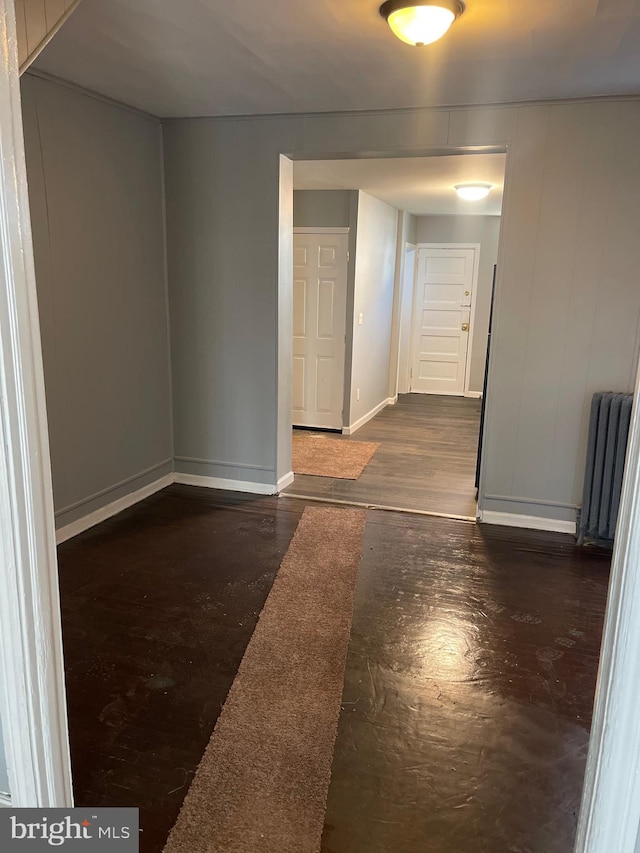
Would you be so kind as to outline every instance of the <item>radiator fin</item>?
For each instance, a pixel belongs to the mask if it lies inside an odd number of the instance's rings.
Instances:
[[[586,539],[605,543],[613,541],[619,508],[627,445],[630,426],[633,395],[607,392],[599,392],[594,395],[591,406],[587,454],[582,507],[578,532],[578,544],[583,544]]]

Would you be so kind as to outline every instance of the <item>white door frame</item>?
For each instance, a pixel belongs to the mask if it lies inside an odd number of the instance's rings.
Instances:
[[[0,668],[2,680],[0,715],[2,719],[12,804],[18,807],[68,807],[73,803],[66,707],[50,463],[43,372],[21,113],[14,0],[0,0],[0,19],[2,46],[0,91],[0,466]]]
[[[470,396],[477,397],[477,393],[470,393],[470,364],[471,360],[475,325],[475,316],[477,301],[477,293],[481,244],[464,242],[456,243],[425,243],[421,242],[416,244],[416,262],[411,317],[411,332],[409,365],[413,362],[414,347],[417,343],[415,339],[414,319],[416,282],[419,269],[418,257],[420,249],[463,249],[474,250],[474,265],[472,282],[472,297],[470,309],[470,331],[468,336],[463,396]]]
[[[636,381],[635,396],[622,496],[617,525],[591,735],[575,853],[635,853],[640,835],[640,716],[638,705],[638,687],[640,681],[640,369]]]
[[[406,241],[403,248],[403,255],[400,282],[400,300],[397,368],[396,383],[396,399],[399,393],[407,393],[410,387],[410,361],[411,361],[413,305],[415,290],[415,279],[417,267],[416,261],[417,257],[417,244]],[[407,258],[410,251],[414,252],[414,267],[410,285],[410,293],[407,294],[409,283],[407,277]]]

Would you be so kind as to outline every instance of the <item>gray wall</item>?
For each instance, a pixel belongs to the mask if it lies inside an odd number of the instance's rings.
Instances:
[[[417,241],[417,217],[410,214],[406,214],[407,218],[406,235],[406,242],[414,245]]]
[[[426,216],[417,218],[416,242],[447,243],[481,243],[475,314],[472,319],[474,325],[470,366],[470,391],[481,392],[483,388],[491,294],[494,266],[497,262],[500,227],[500,217],[490,216],[458,215],[460,216]]]
[[[281,367],[276,344],[280,337],[285,348],[292,333],[278,327],[278,306],[291,298],[291,257],[279,249],[280,151],[245,133],[244,123],[201,121],[167,122],[164,133],[166,172],[168,254],[176,466],[178,472],[274,485],[277,479],[277,447],[287,447],[285,439],[277,436],[280,409],[277,390]],[[283,238],[289,241],[293,203],[284,192],[290,223],[283,230]],[[279,285],[278,268],[286,279]],[[290,389],[279,396],[290,398]]]
[[[294,190],[293,217],[294,227],[349,227],[353,192],[349,190]]]
[[[287,376],[276,368],[280,330],[277,321],[278,298],[290,298],[278,290],[279,273],[286,274],[284,256],[278,254],[279,153],[318,157],[373,151],[390,154],[509,145],[486,445],[482,503],[487,508],[573,521],[581,490],[590,394],[601,388],[629,389],[635,367],[640,299],[634,236],[640,216],[640,172],[636,167],[640,103],[613,100],[570,104],[381,113],[172,121],[165,124],[176,424],[176,441],[182,456],[210,461],[190,463],[194,473],[215,473],[245,479],[274,482],[278,395],[286,392]]]
[[[390,352],[391,348],[398,214],[396,209],[365,193],[359,192],[356,251],[350,413],[349,424],[352,425],[389,397]],[[359,313],[363,314],[363,325],[358,324]],[[360,392],[360,400],[356,400],[358,388]]]
[[[159,123],[68,88],[27,74],[21,79],[27,165],[42,338],[57,526],[63,525],[171,471],[172,446],[163,206],[161,135]]]

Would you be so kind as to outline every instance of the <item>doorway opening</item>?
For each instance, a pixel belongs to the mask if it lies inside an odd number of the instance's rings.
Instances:
[[[293,308],[292,375],[293,482],[283,493],[289,496],[476,520],[481,460],[481,423],[487,394],[488,350],[500,231],[506,154],[494,151],[413,157],[293,161]],[[467,202],[456,195],[455,185],[483,181],[493,186],[486,200]]]

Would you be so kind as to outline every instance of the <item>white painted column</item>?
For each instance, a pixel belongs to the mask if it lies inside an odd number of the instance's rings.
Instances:
[[[640,371],[637,381],[622,497],[617,527],[591,737],[575,853],[635,853],[640,821],[640,409],[639,403]]]
[[[42,361],[21,115],[15,17],[13,0],[0,0],[0,323],[0,669],[4,683],[0,698],[12,804],[19,807],[71,806],[72,792],[65,696],[51,478]]]

